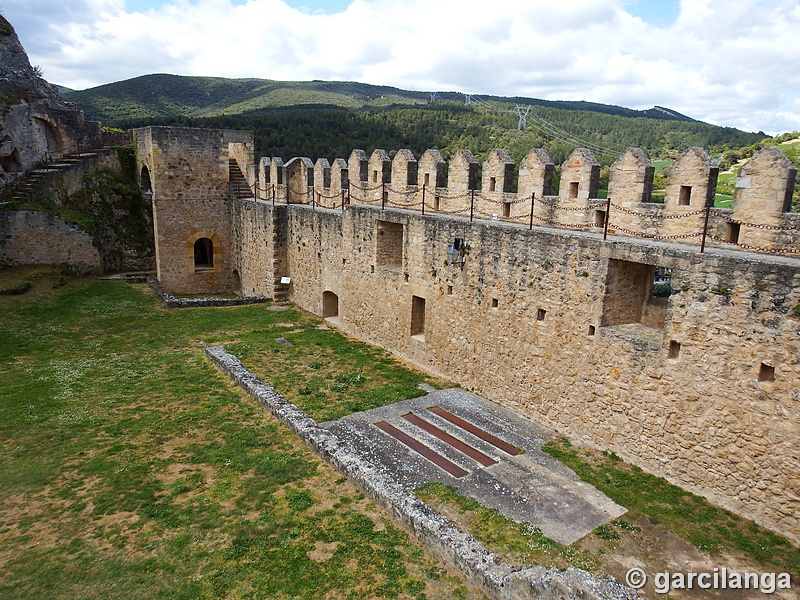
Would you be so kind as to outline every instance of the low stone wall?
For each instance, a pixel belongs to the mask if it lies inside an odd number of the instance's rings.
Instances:
[[[93,244],[91,236],[77,225],[68,222],[56,213],[31,209],[0,212],[0,265],[9,266],[18,266],[32,264],[63,264],[79,274],[102,272],[102,263],[99,251]]]
[[[308,415],[278,394],[274,389],[260,380],[222,347],[208,347],[205,352],[212,362],[286,425],[324,459],[331,464],[382,505],[449,564],[460,569],[472,583],[480,586],[487,595],[498,600],[515,600],[534,597],[550,600],[629,600],[641,598],[636,592],[611,579],[598,578],[583,570],[572,568],[563,571],[536,566],[515,569],[501,560],[471,536],[461,531],[448,519],[424,502],[406,492]]]
[[[157,278],[153,277],[149,277],[147,281],[162,300],[167,308],[186,308],[209,307],[237,306],[269,302],[273,299],[265,297],[234,297],[230,298],[216,297],[192,298],[176,298],[171,294],[165,291]]]

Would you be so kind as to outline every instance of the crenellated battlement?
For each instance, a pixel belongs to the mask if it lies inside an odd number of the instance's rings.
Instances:
[[[438,150],[427,150],[418,161],[407,148],[390,153],[378,148],[368,158],[364,151],[356,148],[347,159],[337,158],[332,165],[325,159],[294,158],[286,164],[279,158],[262,158],[255,188],[257,198],[276,203],[305,204],[336,209],[348,204],[368,204],[433,213],[468,215],[472,219],[493,219],[531,226],[547,226],[658,240],[793,255],[800,254],[800,214],[788,212],[796,174],[793,164],[775,147],[764,148],[741,168],[731,209],[713,207],[719,169],[704,149],[689,147],[669,168],[663,202],[656,202],[653,195],[654,166],[643,150],[630,147],[611,165],[607,198],[599,198],[600,165],[589,149],[577,148],[561,166],[558,190],[553,189],[555,165],[543,149],[532,149],[517,166],[506,151],[494,148],[481,165],[468,150],[459,150],[447,163]]]

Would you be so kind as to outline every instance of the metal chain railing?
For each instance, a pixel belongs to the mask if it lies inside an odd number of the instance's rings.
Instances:
[[[602,228],[604,240],[610,233],[660,241],[676,241],[701,238],[701,253],[705,250],[706,240],[755,252],[791,255],[800,254],[800,247],[772,248],[737,242],[720,237],[709,230],[710,219],[743,227],[773,231],[800,232],[800,226],[786,226],[751,223],[734,219],[722,211],[710,207],[674,214],[652,213],[633,210],[613,202],[610,198],[600,202],[590,202],[583,207],[568,206],[556,199],[536,198],[535,194],[511,200],[488,196],[475,189],[452,195],[440,188],[435,188],[434,203],[430,202],[431,191],[425,186],[409,186],[413,189],[397,190],[385,183],[374,185],[359,185],[352,182],[338,194],[326,194],[315,190],[313,186],[299,191],[285,184],[286,202],[313,206],[311,208],[342,209],[351,204],[358,204],[414,210],[421,210],[423,214],[430,213],[469,216],[471,222],[475,218],[517,223],[527,222],[529,229],[535,224],[582,231]],[[612,219],[612,210],[638,219],[655,220],[671,220],[692,219],[703,215],[702,230],[682,233],[660,234],[637,231]],[[575,223],[565,222],[555,217],[558,212],[586,213],[595,210],[604,210],[603,222]],[[481,209],[481,205],[502,205],[505,209],[502,215]],[[512,215],[511,207],[525,203],[530,202],[529,211]],[[265,189],[255,185],[253,190],[266,192],[275,204],[276,198],[275,186]],[[452,203],[468,200],[469,206],[452,207]],[[545,213],[554,213],[545,216],[535,214],[541,204]],[[398,201],[397,197],[409,199],[421,196],[419,201]],[[291,200],[305,197],[303,201]]]

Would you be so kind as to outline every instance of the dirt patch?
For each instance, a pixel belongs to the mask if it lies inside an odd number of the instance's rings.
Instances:
[[[315,544],[314,549],[307,552],[307,556],[316,562],[324,562],[332,558],[339,545],[339,542],[329,542],[317,541]]]

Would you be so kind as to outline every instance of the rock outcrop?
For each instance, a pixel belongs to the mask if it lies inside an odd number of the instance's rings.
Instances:
[[[31,65],[27,55],[12,25],[0,14],[0,64],[4,65],[0,79],[0,182],[9,178],[10,174],[26,171],[41,162],[94,145],[100,138],[100,123],[85,121],[83,113],[73,104],[62,99],[56,88],[43,79]]]

